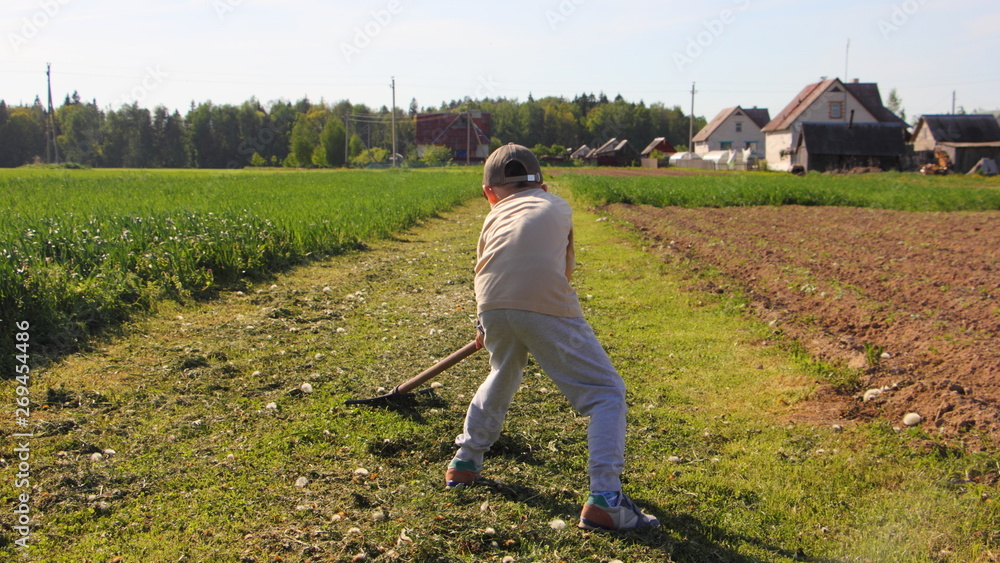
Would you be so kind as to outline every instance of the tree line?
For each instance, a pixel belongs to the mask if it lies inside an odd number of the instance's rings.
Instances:
[[[389,160],[392,147],[392,110],[384,106],[378,109],[344,100],[336,103],[280,100],[264,105],[253,97],[239,105],[192,102],[186,114],[160,106],[150,110],[135,103],[115,109],[101,109],[95,100],[86,102],[75,92],[50,114],[37,97],[32,105],[9,106],[0,99],[0,168],[53,161],[58,150],[58,161],[94,167],[161,168],[242,168],[248,166],[321,167],[364,166]],[[686,146],[690,120],[678,106],[626,102],[620,95],[611,101],[604,95],[581,94],[570,100],[557,96],[523,101],[506,99],[456,100],[421,109],[414,98],[407,109],[395,108],[396,151],[408,160],[416,159],[416,114],[422,112],[455,112],[479,110],[491,113],[493,145],[514,141],[533,148],[543,156],[557,155],[585,144],[593,148],[612,138],[629,139],[639,151],[655,137],[665,137],[675,146]],[[695,118],[696,131],[705,124],[704,118]]]

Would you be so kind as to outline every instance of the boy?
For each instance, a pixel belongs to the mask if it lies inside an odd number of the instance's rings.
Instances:
[[[483,192],[491,207],[478,241],[475,290],[481,332],[476,338],[490,353],[491,372],[471,400],[462,434],[455,439],[459,449],[446,472],[446,486],[450,489],[471,485],[478,477],[485,453],[499,437],[510,402],[521,382],[529,351],[577,411],[590,418],[588,433],[590,493],[582,509],[579,528],[617,530],[657,526],[658,519],[642,512],[621,491],[620,477],[624,464],[626,409],[624,384],[585,320],[570,279],[575,263],[571,209],[563,199],[548,193],[537,159],[529,149],[512,143],[495,150],[484,166]]]

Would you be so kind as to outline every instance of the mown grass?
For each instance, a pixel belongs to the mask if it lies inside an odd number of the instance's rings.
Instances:
[[[996,178],[968,177],[963,175],[947,176],[927,176],[911,173],[890,173],[850,175],[825,175],[813,173],[800,177],[785,173],[750,172],[746,173],[722,173],[677,177],[640,177],[620,178],[596,175],[566,174],[561,177],[572,189],[575,194],[597,204],[616,203],[644,204],[659,207],[672,206],[699,207],[810,205],[865,207],[906,211],[963,211],[1000,209],[1000,181]]]
[[[266,276],[310,257],[334,254],[359,247],[366,241],[387,237],[476,194],[474,175],[465,170],[281,172],[269,171],[69,171],[22,169],[0,171],[0,263],[0,327],[27,320],[39,336],[33,344],[58,352],[68,351],[100,329],[117,325],[136,312],[149,310],[159,299],[203,295]],[[4,342],[0,364],[7,371],[11,348]]]
[[[630,408],[625,491],[660,518],[664,526],[646,533],[588,534],[572,527],[586,492],[586,426],[533,363],[511,410],[504,435],[488,457],[483,475],[494,482],[459,492],[443,491],[442,478],[470,396],[486,373],[485,354],[473,356],[436,379],[445,386],[407,408],[345,408],[344,399],[371,396],[411,376],[472,338],[474,244],[486,205],[476,202],[367,251],[331,257],[236,291],[222,291],[215,301],[162,306],[156,315],[130,326],[122,335],[33,375],[38,427],[32,443],[32,506],[36,520],[29,556],[46,561],[352,561],[612,561],[991,561],[1000,549],[1000,513],[994,500],[998,455],[946,447],[919,429],[896,432],[885,423],[845,424],[843,429],[793,422],[818,383],[811,368],[788,356],[770,329],[745,317],[741,295],[694,293],[689,264],[663,263],[630,233],[577,207],[578,288],[589,320],[627,383]],[[11,530],[4,529],[0,556],[17,557]],[[7,501],[17,492],[6,479],[0,489]],[[11,404],[14,388],[5,384],[0,401]],[[116,453],[95,462],[90,455],[109,448]],[[301,393],[302,382],[311,382],[314,393]]]

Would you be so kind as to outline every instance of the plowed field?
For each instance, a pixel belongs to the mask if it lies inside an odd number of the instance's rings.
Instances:
[[[882,417],[901,428],[904,415],[914,411],[922,417],[922,427],[930,434],[963,441],[970,447],[989,447],[1000,440],[1000,213],[909,213],[868,209],[795,206],[709,209],[657,208],[616,204],[605,207],[608,212],[636,226],[670,259],[691,258],[714,266],[743,291],[760,317],[828,363],[859,369],[862,378],[851,386],[826,386],[803,408],[803,416],[825,421]],[[869,389],[884,390],[877,398],[864,402],[862,395]],[[720,287],[706,287],[712,291],[725,291]]]

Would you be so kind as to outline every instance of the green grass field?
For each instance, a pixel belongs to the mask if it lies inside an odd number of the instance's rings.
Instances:
[[[496,482],[459,492],[443,490],[443,475],[469,399],[488,370],[484,353],[477,354],[435,379],[444,386],[406,409],[347,408],[344,399],[372,396],[410,377],[473,337],[472,268],[485,202],[455,203],[478,195],[478,172],[424,171],[415,176],[362,172],[350,183],[381,195],[382,207],[401,200],[402,184],[455,192],[454,198],[399,225],[319,250],[324,259],[279,261],[282,271],[218,286],[209,299],[167,299],[125,322],[120,331],[91,338],[87,348],[31,372],[29,395],[19,395],[17,380],[0,382],[0,400],[12,417],[18,398],[29,397],[32,438],[18,441],[6,427],[0,443],[3,472],[0,559],[56,562],[201,561],[573,561],[847,561],[990,562],[1000,558],[1000,511],[996,499],[997,452],[967,451],[916,428],[896,431],[888,421],[845,424],[842,429],[791,422],[824,377],[809,359],[788,352],[794,346],[746,314],[746,301],[738,294],[706,294],[692,289],[709,268],[662,262],[645,251],[646,242],[586,209],[587,201],[558,180],[552,190],[574,203],[578,269],[573,279],[589,321],[627,383],[629,403],[626,492],[661,519],[663,526],[649,533],[595,534],[573,528],[586,492],[586,426],[537,367],[530,363],[501,439],[487,458],[484,476]],[[226,200],[237,199],[275,227],[303,232],[327,213],[314,209],[329,183],[349,192],[334,173],[192,173],[164,173],[163,185],[195,192],[192,182],[214,186],[197,206],[201,213],[224,213]],[[75,205],[84,209],[102,183],[117,185],[122,216],[156,216],[130,182],[146,173],[96,172],[90,188],[45,177],[49,191],[77,186]],[[16,547],[19,495],[27,493],[32,528],[27,552]],[[26,440],[30,448],[28,486],[18,486],[16,448]],[[360,205],[359,225],[382,208]],[[213,240],[234,240],[214,226]]]

